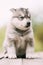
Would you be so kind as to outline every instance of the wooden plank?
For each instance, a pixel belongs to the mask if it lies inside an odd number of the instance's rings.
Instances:
[[[20,59],[22,58],[18,59],[13,59],[1,58],[3,59],[0,58],[0,65],[43,65],[43,52],[37,52],[39,53],[29,54],[29,57],[28,59]],[[0,57],[3,56],[3,54],[0,54]],[[29,58],[31,57],[32,55],[32,58]]]
[[[43,59],[4,59],[6,58],[0,60],[0,65],[43,65]]]
[[[23,61],[23,65],[43,65],[43,59],[26,59],[28,60],[24,59]]]
[[[0,61],[0,65],[22,65],[22,59],[1,59]]]

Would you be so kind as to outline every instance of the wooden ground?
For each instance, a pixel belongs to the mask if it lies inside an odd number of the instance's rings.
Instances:
[[[24,59],[19,58],[21,59],[8,59],[6,58],[0,59],[0,65],[43,65],[43,52],[38,52],[40,53],[34,53],[33,56],[35,58]],[[1,56],[1,55],[0,54],[0,56]]]

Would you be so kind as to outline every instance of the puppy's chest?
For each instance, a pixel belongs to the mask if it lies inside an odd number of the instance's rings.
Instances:
[[[18,41],[16,41],[16,45],[14,46],[16,46],[16,50],[17,54],[20,54],[25,53],[26,46],[25,39],[23,37],[19,37]]]
[[[18,49],[25,49],[27,44],[25,41],[26,39],[23,37],[18,37],[18,40],[17,38],[15,45],[17,50]]]

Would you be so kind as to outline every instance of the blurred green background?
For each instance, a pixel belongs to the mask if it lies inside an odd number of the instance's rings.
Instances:
[[[43,51],[43,23],[34,23],[33,26],[34,35],[35,41],[35,51]]]
[[[43,22],[38,23],[40,22],[36,23],[36,21],[32,18],[33,25],[33,29],[35,41],[35,47],[34,45],[35,51],[43,51]],[[0,28],[0,51],[3,50],[3,45],[2,44],[4,40],[6,28],[6,26],[4,26]]]
[[[4,26],[0,28],[0,51],[4,50],[3,49],[3,43],[5,36],[6,26]]]

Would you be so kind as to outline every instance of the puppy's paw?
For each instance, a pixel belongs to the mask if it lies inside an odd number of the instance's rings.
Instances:
[[[26,55],[26,58],[33,59],[35,58],[34,53],[30,53]]]
[[[8,54],[6,54],[8,53],[4,54],[4,58],[8,58]]]
[[[15,54],[6,54],[8,53],[4,54],[4,58],[11,58],[9,59],[17,58]]]
[[[13,58],[17,58],[16,55],[15,55],[11,54],[13,55],[8,55],[8,58],[13,59]]]

